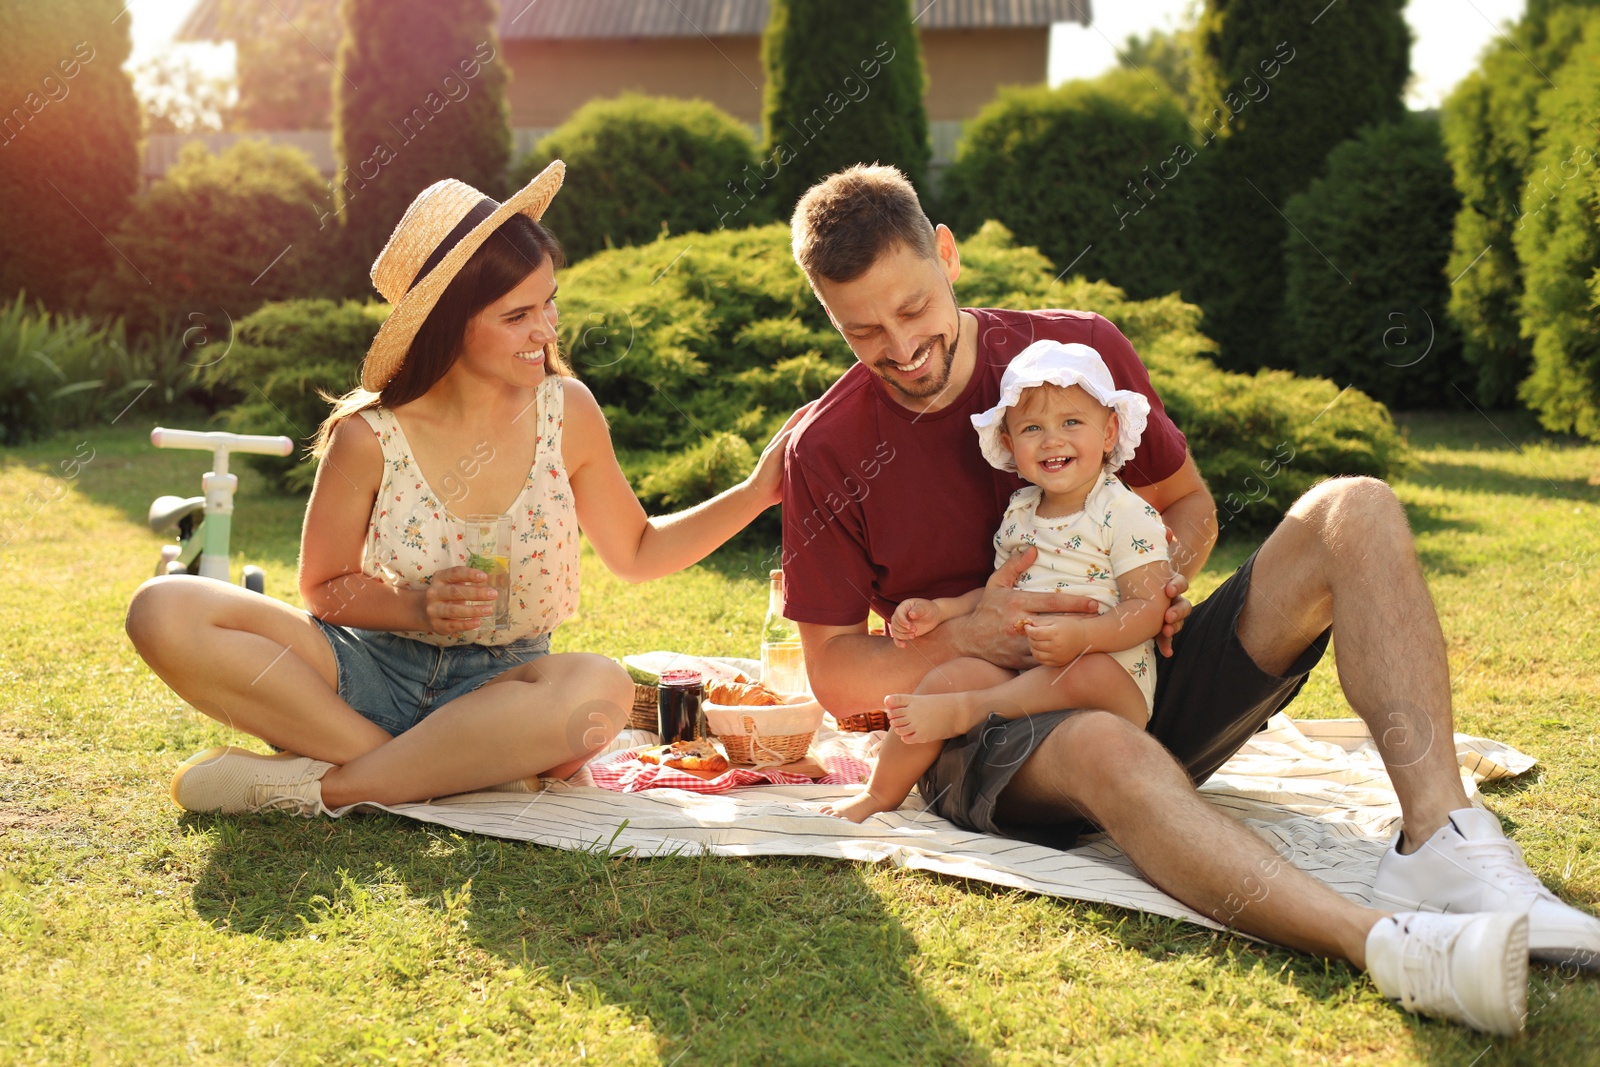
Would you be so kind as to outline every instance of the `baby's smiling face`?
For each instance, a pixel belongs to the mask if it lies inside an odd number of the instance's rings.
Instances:
[[[1014,454],[1020,476],[1043,489],[1047,499],[1058,501],[1069,500],[1078,506],[1100,475],[1106,455],[1114,449],[1119,431],[1117,415],[1079,386],[1063,387],[1046,384],[1024,390],[1017,404],[1006,412],[1002,441]]]

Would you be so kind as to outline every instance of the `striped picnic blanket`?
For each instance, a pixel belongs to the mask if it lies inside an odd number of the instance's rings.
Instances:
[[[620,792],[595,786],[595,764],[655,741],[654,735],[626,730],[604,755],[569,779],[532,794],[481,792],[394,806],[362,804],[336,810],[334,816],[380,808],[421,822],[559,848],[650,856],[667,854],[792,855],[892,863],[1054,896],[1112,904],[1219,928],[1218,923],[1189,909],[1143,880],[1120,850],[1104,835],[1090,836],[1070,852],[966,831],[926,811],[915,791],[900,809],[854,824],[819,813],[822,804],[847,798],[864,787],[850,784],[761,784],[710,794],[669,787]],[[1293,721],[1279,714],[1202,788],[1202,795],[1261,834],[1283,857],[1359,903],[1368,903],[1375,867],[1400,819],[1397,799],[1364,726],[1358,719]],[[1533,767],[1535,760],[1502,743],[1457,734],[1456,747],[1464,781],[1476,802],[1475,783],[1518,775]],[[813,749],[869,759],[884,734],[842,734],[824,727]]]

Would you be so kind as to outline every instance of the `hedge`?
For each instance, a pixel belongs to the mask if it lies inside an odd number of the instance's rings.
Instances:
[[[752,204],[729,190],[742,182],[759,181],[753,135],[746,126],[710,103],[626,94],[616,99],[590,101],[536,146],[513,170],[512,185],[522,187],[553,159],[563,159],[568,167],[563,188],[543,219],[559,236],[569,263],[608,247],[645,243],[663,235],[772,222],[770,198],[751,194]]]
[[[345,291],[353,296],[370,292],[366,273],[411,202],[424,188],[447,177],[459,180],[501,200],[511,160],[511,128],[505,90],[508,74],[495,28],[499,5],[489,0],[342,0],[341,11],[345,29],[338,52],[334,89],[334,146],[338,165],[334,195],[323,207],[343,224]]]
[[[800,196],[819,179],[859,162],[898,166],[916,186],[923,189],[931,151],[924,96],[927,80],[910,3],[862,3],[857,0],[771,0],[761,51],[764,72],[763,113],[765,136],[760,171],[778,216],[787,220]]]
[[[1091,81],[1071,81],[1057,88],[1007,88],[963,130],[955,161],[944,175],[941,205],[944,218],[959,234],[973,233],[987,219],[997,219],[1014,232],[1030,234],[1049,258],[1088,278],[1110,281],[1138,299],[1181,290],[1188,275],[1185,234],[1192,180],[1184,181],[1183,166],[1195,158],[1181,100],[1134,71],[1118,70]]]
[[[360,363],[390,309],[386,304],[310,299],[268,304],[237,324],[233,347],[226,357],[205,369],[206,381],[213,390],[236,400],[220,417],[225,428],[236,433],[289,435],[305,447],[289,458],[247,454],[245,461],[260,470],[278,490],[308,492],[317,468],[305,456],[330,408],[320,392],[338,396],[358,385]]]
[[[176,163],[135,204],[112,238],[122,253],[109,277],[93,289],[92,305],[104,312],[123,314],[134,332],[181,332],[196,327],[221,340],[230,334],[230,325],[269,301],[318,294],[332,285],[330,230],[318,227],[318,210],[324,190],[318,173],[304,152],[258,140],[243,140],[216,156],[199,144],[186,145]]]
[[[1447,99],[1442,112],[1443,128],[1456,187],[1464,199],[1453,225],[1453,246],[1446,273],[1453,280],[1449,312],[1464,340],[1464,358],[1477,369],[1477,401],[1489,407],[1510,407],[1531,366],[1532,341],[1521,324],[1524,278],[1514,241],[1521,224],[1524,189],[1531,179],[1539,129],[1529,118],[1537,114],[1540,100],[1581,36],[1584,21],[1600,0],[1563,0],[1558,4],[1535,0],[1510,32],[1490,42],[1477,69],[1466,76]]]
[[[1298,228],[1283,245],[1287,271],[1285,338],[1297,372],[1324,376],[1353,385],[1392,407],[1408,409],[1464,406],[1472,394],[1474,374],[1461,358],[1459,338],[1446,312],[1450,289],[1444,268],[1450,251],[1451,230],[1459,204],[1435,119],[1410,115],[1402,121],[1369,128],[1328,155],[1327,174],[1288,202],[1285,209]]]

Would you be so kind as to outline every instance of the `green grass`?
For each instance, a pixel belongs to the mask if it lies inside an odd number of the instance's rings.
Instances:
[[[152,568],[160,541],[141,524],[148,501],[161,492],[196,493],[204,455],[150,450],[141,428],[69,436],[6,454],[0,466],[4,616],[0,726],[0,1063],[199,1063],[1006,1064],[1189,1063],[1594,1064],[1600,980],[1536,971],[1529,1035],[1506,1043],[1402,1014],[1348,968],[1159,918],[891,868],[784,858],[613,858],[455,834],[386,815],[327,820],[183,815],[165,796],[172,768],[197,748],[241,739],[189,709],[136,658],[120,627],[127,599]],[[1600,448],[1552,440],[1496,414],[1512,440],[1478,416],[1405,419],[1420,464],[1397,488],[1409,510],[1449,642],[1461,728],[1505,739],[1544,761],[1526,779],[1489,790],[1535,870],[1570,901],[1600,911],[1600,661],[1592,569],[1600,554]],[[756,646],[770,553],[745,548],[658,583],[630,588],[585,558],[582,614],[558,634],[557,648],[621,653],[655,647],[747,656]],[[262,495],[259,477],[241,470],[235,560],[265,566],[269,591],[292,601],[301,501]],[[1301,716],[1347,715],[1326,661],[1293,709]],[[1209,591],[1252,547],[1226,545],[1196,587]],[[89,453],[95,456],[67,485],[62,463]]]

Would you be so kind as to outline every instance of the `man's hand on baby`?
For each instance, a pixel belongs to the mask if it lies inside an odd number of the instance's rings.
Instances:
[[[900,602],[890,621],[889,631],[897,647],[904,648],[907,642],[927,634],[937,627],[940,621],[937,606],[929,599],[913,598]]]
[[[1169,658],[1172,654],[1172,639],[1182,628],[1186,619],[1192,611],[1192,604],[1182,594],[1188,589],[1188,579],[1175,570],[1164,590],[1170,599],[1170,604],[1164,615],[1164,623],[1162,629],[1155,639],[1160,654]]]
[[[965,633],[964,653],[1010,669],[1021,670],[1037,665],[1025,631],[1028,623],[1043,615],[1098,614],[1099,605],[1089,598],[1065,593],[1019,592],[1012,587],[1037,557],[1037,549],[1030,546],[1004,563],[988,580],[977,608],[963,620]]]

